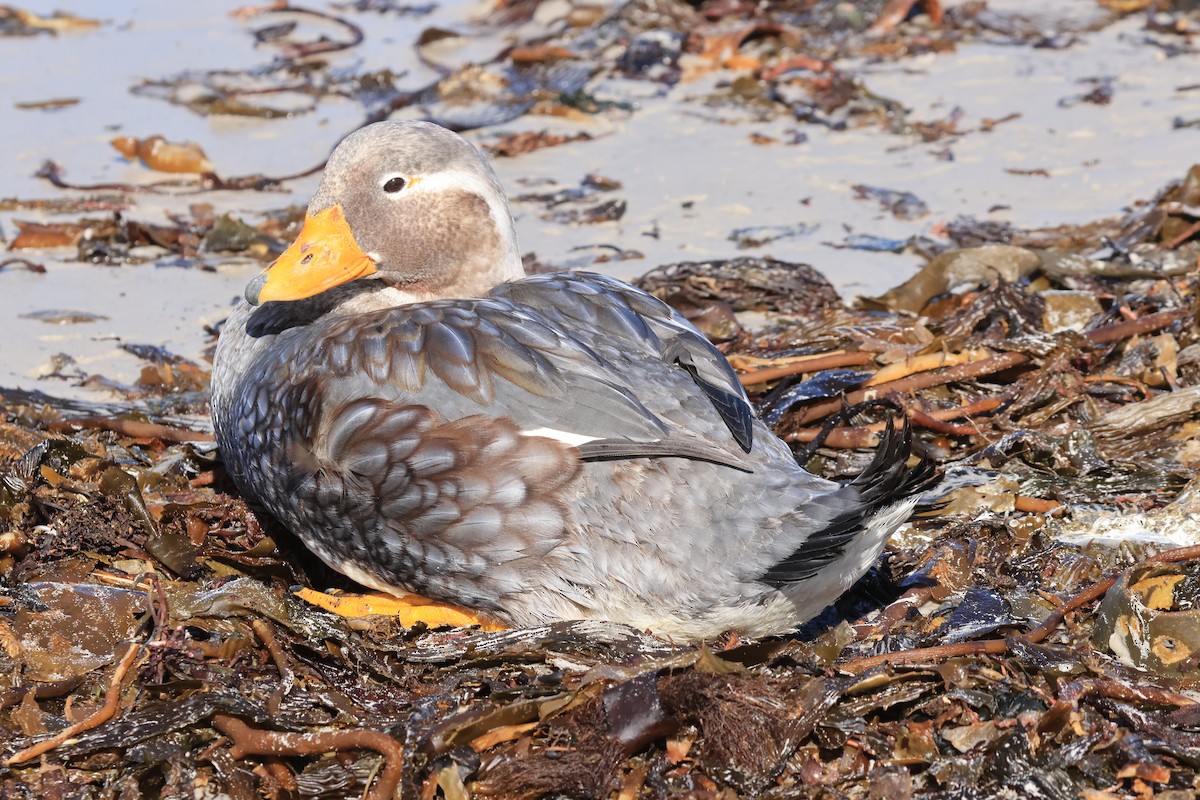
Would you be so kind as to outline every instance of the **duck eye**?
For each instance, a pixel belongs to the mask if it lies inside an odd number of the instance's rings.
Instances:
[[[406,185],[405,179],[401,177],[392,177],[383,184],[383,189],[386,193],[393,194],[402,190]]]

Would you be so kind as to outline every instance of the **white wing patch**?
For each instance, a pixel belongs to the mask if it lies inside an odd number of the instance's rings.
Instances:
[[[590,436],[563,431],[550,428],[540,428],[526,431],[520,431],[521,435],[535,437],[547,438],[559,441],[574,447],[577,447],[583,444],[600,439],[601,437]]]

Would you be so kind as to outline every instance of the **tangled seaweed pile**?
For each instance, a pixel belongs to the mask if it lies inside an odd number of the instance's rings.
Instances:
[[[502,632],[409,629],[349,599],[335,614],[304,602],[309,589],[352,588],[236,496],[204,434],[167,420],[78,407],[11,392],[0,403],[0,742],[0,791],[11,796],[90,796],[373,797],[657,797],[686,791],[707,796],[898,797],[1190,797],[1200,784],[1200,707],[1192,693],[1200,644],[1194,474],[1200,418],[1199,275],[1200,167],[1128,220],[1099,229],[1047,232],[971,231],[1005,240],[945,251],[903,287],[854,309],[807,267],[760,260],[675,265],[648,275],[643,285],[676,303],[722,342],[765,415],[812,469],[834,477],[857,469],[881,424],[878,397],[897,402],[920,431],[920,448],[972,478],[899,538],[888,562],[799,638],[685,649],[615,625],[584,623]],[[177,391],[168,359],[145,376],[165,396]],[[748,332],[738,321],[751,309],[766,317],[767,327]]]

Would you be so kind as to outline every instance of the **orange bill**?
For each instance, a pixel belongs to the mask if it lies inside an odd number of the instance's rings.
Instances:
[[[297,300],[313,296],[333,287],[376,272],[374,261],[357,245],[339,204],[307,217],[299,236],[277,260],[248,284],[245,294],[246,299],[252,306],[266,302]]]

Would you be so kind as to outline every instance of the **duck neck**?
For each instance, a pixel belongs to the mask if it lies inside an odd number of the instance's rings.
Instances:
[[[436,279],[395,286],[399,290],[411,293],[415,301],[441,299],[475,298],[484,296],[499,284],[523,278],[525,274],[522,261],[516,244],[515,235],[510,231],[507,237],[502,235],[496,245],[480,252],[468,253],[455,269]]]
[[[322,316],[343,316],[364,313],[421,302],[444,299],[463,299],[484,297],[499,284],[520,279],[526,276],[516,244],[515,234],[510,231],[500,254],[493,250],[468,258],[444,278],[420,280],[392,281],[385,271],[376,278],[361,279],[326,293]]]

